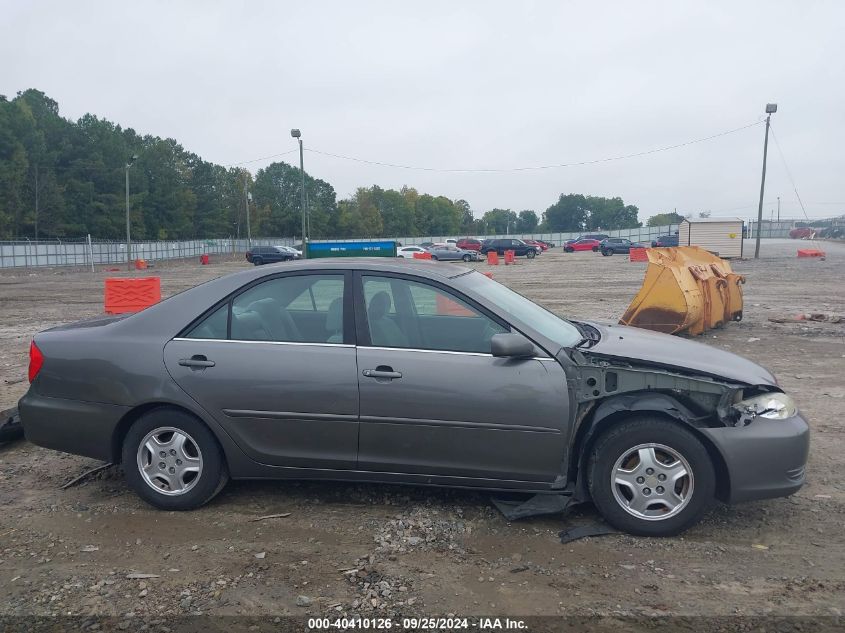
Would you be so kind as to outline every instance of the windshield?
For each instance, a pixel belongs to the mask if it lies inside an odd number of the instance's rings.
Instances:
[[[573,347],[583,340],[583,336],[575,326],[512,290],[478,272],[474,272],[460,277],[454,280],[458,284],[486,298],[499,307],[505,313],[511,315],[517,320],[527,325],[545,337],[564,347]]]

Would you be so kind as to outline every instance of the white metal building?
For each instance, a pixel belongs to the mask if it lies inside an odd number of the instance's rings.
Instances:
[[[723,258],[738,258],[743,256],[743,220],[736,218],[687,218],[681,224],[679,230],[679,246],[695,245],[717,254]]]

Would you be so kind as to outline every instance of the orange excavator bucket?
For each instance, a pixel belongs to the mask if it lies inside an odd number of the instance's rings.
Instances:
[[[742,284],[746,283],[744,276],[734,273],[728,262],[699,247],[693,246],[646,249],[649,265],[641,288],[619,321],[623,324],[672,334],[684,332],[695,336],[707,330],[723,326],[727,322],[741,320],[743,309]]]

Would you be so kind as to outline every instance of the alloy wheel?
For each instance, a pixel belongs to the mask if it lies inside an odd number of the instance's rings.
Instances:
[[[137,453],[137,466],[144,482],[158,493],[170,496],[178,496],[186,493],[194,487],[202,475],[203,462],[202,454],[196,441],[186,432],[174,427],[159,427],[147,434],[139,445]]]
[[[611,471],[611,486],[615,500],[625,511],[637,518],[652,521],[660,521],[679,514],[689,503],[694,492],[694,481],[693,472],[688,462],[680,453],[668,446],[656,443],[649,443],[635,446],[625,451],[616,461]]]

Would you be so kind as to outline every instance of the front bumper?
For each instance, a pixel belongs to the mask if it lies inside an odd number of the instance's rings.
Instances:
[[[805,480],[805,470],[809,449],[809,425],[799,414],[784,420],[771,420],[759,418],[744,427],[705,428],[700,430],[712,441],[723,457],[728,473],[728,483],[725,501],[730,503],[792,495],[801,488]]]

